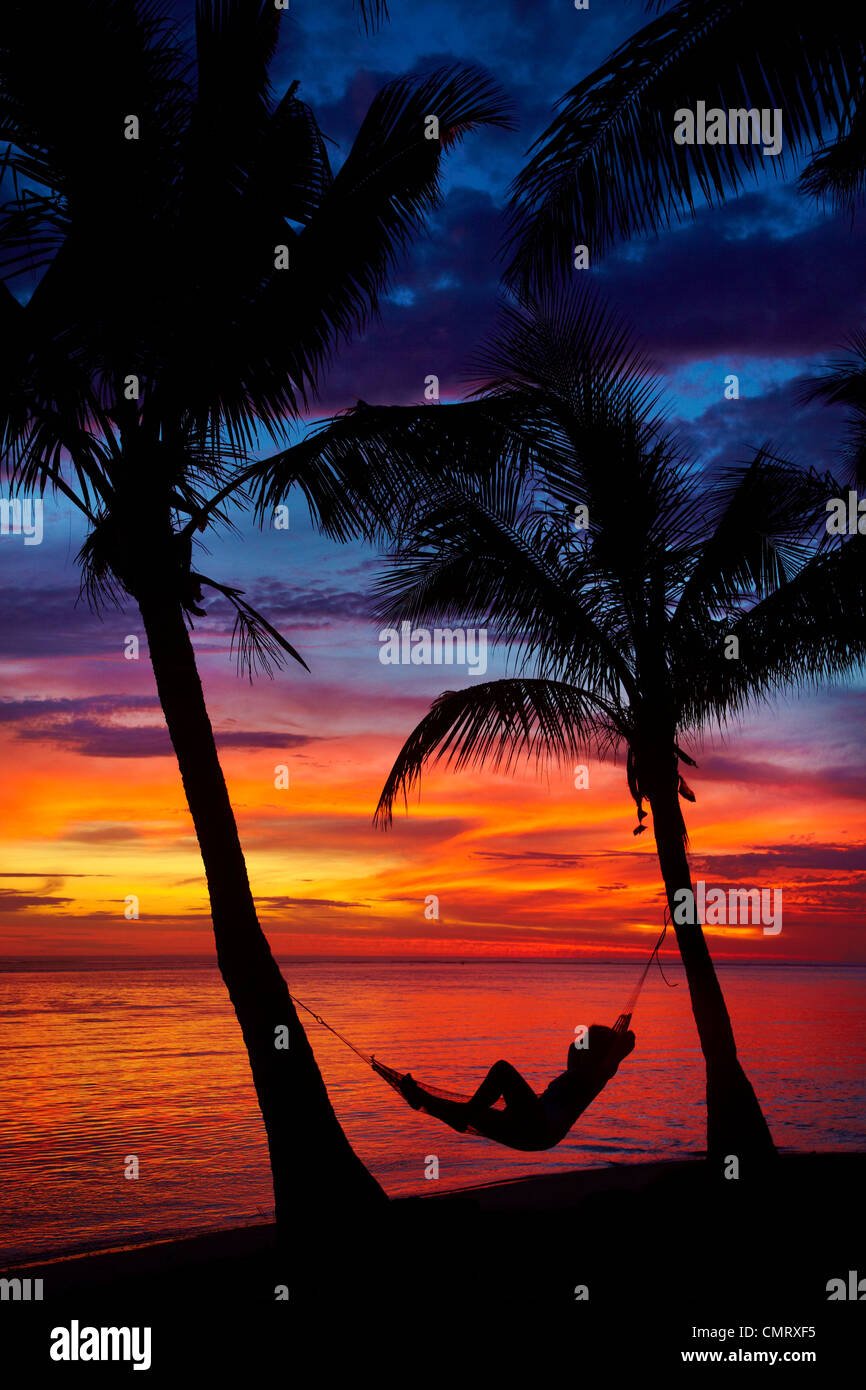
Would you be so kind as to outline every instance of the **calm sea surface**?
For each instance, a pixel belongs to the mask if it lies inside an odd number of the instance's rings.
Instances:
[[[0,1250],[8,1258],[113,1245],[170,1234],[268,1220],[272,1211],[266,1144],[237,1024],[215,967],[159,962],[142,966],[0,973]],[[291,989],[364,1049],[428,1082],[469,1092],[496,1058],[508,1057],[539,1090],[562,1068],[576,1023],[614,1022],[635,980],[635,965],[457,962],[289,961],[283,965]],[[673,963],[665,971],[680,987],[668,990],[656,972],[650,975],[635,1018],[638,1048],[557,1150],[535,1156],[509,1152],[482,1139],[459,1136],[412,1110],[334,1037],[304,1017],[337,1112],[357,1152],[390,1194],[423,1193],[433,1186],[424,1176],[426,1156],[439,1155],[441,1190],[570,1167],[688,1157],[703,1145],[703,1067],[681,970]],[[866,1149],[866,1038],[863,1026],[866,970],[832,967],[719,967],[735,1028],[739,1050],[781,1149]],[[140,1161],[139,1180],[124,1179],[124,1160],[134,1153]]]

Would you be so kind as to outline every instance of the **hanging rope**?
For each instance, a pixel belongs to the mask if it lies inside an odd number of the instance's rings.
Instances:
[[[658,953],[665,938],[669,923],[669,911],[666,906],[664,917],[664,926],[637,983],[630,996],[625,1010],[619,1017],[613,1027],[614,1032],[623,1033],[627,1030],[640,994],[654,959],[655,959],[665,984],[670,988],[677,988],[677,982],[671,982],[667,980],[658,957]]]
[[[331,1032],[360,1058],[370,1066],[374,1066],[374,1060],[372,1055],[363,1052],[319,1015],[295,996],[289,993],[290,999],[311,1015],[314,1019]]]

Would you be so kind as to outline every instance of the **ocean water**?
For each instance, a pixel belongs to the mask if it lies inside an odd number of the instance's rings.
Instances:
[[[6,1260],[101,1247],[271,1219],[272,1204],[265,1137],[237,1024],[215,966],[163,961],[117,966],[84,962],[75,969],[12,969],[0,975],[0,1250]],[[636,979],[634,963],[307,961],[283,961],[290,989],[364,1049],[430,1083],[470,1092],[497,1058],[506,1057],[540,1090],[563,1066],[575,1025],[615,1021]],[[317,1024],[303,1016],[339,1118],[357,1151],[390,1195],[430,1192],[427,1156],[439,1157],[438,1191],[572,1167],[682,1158],[701,1152],[704,1132],[703,1068],[682,971],[676,963],[665,966],[672,990],[652,971],[635,1015],[636,1050],[558,1148],[542,1155],[515,1154],[481,1139],[456,1134],[410,1108],[351,1052]],[[866,1149],[866,972],[863,968],[722,966],[718,967],[743,1060],[781,1150]],[[123,1176],[129,1155],[139,1158],[139,1180]]]

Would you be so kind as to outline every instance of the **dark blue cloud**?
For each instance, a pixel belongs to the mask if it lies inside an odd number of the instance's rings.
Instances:
[[[848,221],[840,217],[813,217],[792,188],[749,194],[717,211],[704,211],[692,222],[669,231],[656,239],[616,251],[604,263],[597,276],[600,284],[645,338],[663,365],[726,354],[744,354],[782,358],[808,358],[834,350],[846,333],[866,319],[866,264],[860,235],[853,235]]]
[[[818,403],[800,404],[798,393],[806,378],[799,377],[779,387],[751,397],[743,396],[738,400],[723,400],[721,373],[718,380],[717,400],[695,419],[678,425],[677,433],[680,444],[687,456],[706,465],[727,466],[747,462],[758,448],[768,446],[777,454],[801,466],[813,466],[822,471],[839,467],[845,425],[843,410]],[[740,377],[741,391],[748,390],[748,373]]]

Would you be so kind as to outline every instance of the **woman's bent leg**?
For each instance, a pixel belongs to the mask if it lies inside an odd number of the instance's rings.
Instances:
[[[532,1112],[537,1104],[537,1098],[533,1090],[517,1070],[505,1060],[499,1060],[493,1066],[469,1102],[469,1106],[475,1112],[492,1107],[498,1099],[503,1098],[508,1109],[518,1111],[525,1109]]]

